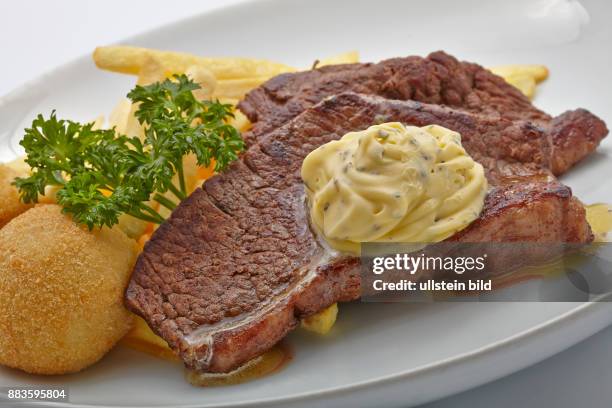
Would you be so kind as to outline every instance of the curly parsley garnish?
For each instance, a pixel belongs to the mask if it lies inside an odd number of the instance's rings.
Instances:
[[[187,195],[183,166],[183,156],[194,153],[199,166],[209,166],[214,159],[216,172],[224,170],[245,147],[239,132],[226,121],[233,116],[231,106],[217,101],[197,101],[192,92],[200,87],[184,75],[178,75],[173,78],[146,86],[136,86],[127,96],[139,106],[135,114],[145,130],[144,139],[116,134],[114,129],[93,129],[93,123],[83,124],[57,118],[54,110],[48,119],[39,114],[27,130],[21,143],[27,154],[26,162],[32,169],[31,176],[24,178],[16,178],[13,184],[17,187],[23,202],[37,202],[39,195],[44,195],[46,186],[58,187],[56,195],[58,203],[79,223],[87,225],[89,229],[117,224],[120,215],[124,213],[146,221],[160,223],[165,220],[149,203],[154,201],[171,210]],[[178,186],[171,181],[176,174],[178,179]],[[177,200],[168,199],[168,190]]]

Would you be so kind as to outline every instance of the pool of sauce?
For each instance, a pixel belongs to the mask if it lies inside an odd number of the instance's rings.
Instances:
[[[186,370],[187,379],[192,385],[207,387],[233,385],[255,380],[277,372],[286,366],[293,356],[292,350],[286,342],[282,341],[264,354],[251,360],[232,372],[224,374],[201,373],[191,370]],[[137,323],[135,330],[145,331],[139,335],[134,333],[129,333],[120,341],[124,345],[138,351],[146,353],[161,359],[177,363],[182,361],[164,341],[155,335],[143,321]]]

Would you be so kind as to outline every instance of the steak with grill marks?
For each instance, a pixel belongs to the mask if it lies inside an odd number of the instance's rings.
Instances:
[[[568,138],[579,149],[604,137],[608,131],[603,122],[584,110],[575,111],[553,120],[554,125],[544,129],[527,121],[470,113],[436,105],[346,93],[322,101],[276,129],[258,138],[229,170],[210,179],[179,205],[168,220],[156,231],[138,259],[126,296],[126,304],[132,311],[145,318],[154,331],[165,339],[189,367],[208,372],[228,372],[269,349],[297,325],[300,318],[321,310],[335,302],[358,299],[361,292],[357,258],[333,253],[323,248],[309,227],[300,172],[303,158],[315,148],[348,132],[367,128],[378,121],[397,121],[416,126],[436,124],[458,131],[468,152],[485,167],[491,187],[480,217],[450,240],[470,242],[486,241],[591,242],[592,235],[582,206],[568,188],[555,179],[549,168],[560,157],[569,157],[568,146],[554,143],[559,137]]]

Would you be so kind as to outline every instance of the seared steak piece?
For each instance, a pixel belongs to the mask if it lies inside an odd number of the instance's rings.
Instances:
[[[181,204],[155,233],[138,259],[126,296],[126,304],[131,310],[145,318],[154,331],[164,338],[190,368],[211,372],[228,372],[270,348],[296,326],[299,318],[319,311],[335,302],[355,300],[360,296],[359,259],[330,252],[324,248],[309,227],[300,170],[303,159],[310,151],[351,131],[364,129],[378,121],[398,121],[417,126],[436,124],[460,131],[467,151],[485,166],[492,186],[480,218],[451,239],[469,241],[589,242],[592,238],[584,210],[568,188],[557,181],[547,169],[552,161],[550,135],[527,122],[478,115],[411,101],[399,101],[347,93],[326,100],[307,110],[283,126],[262,137],[225,173],[213,177]],[[601,121],[581,110],[554,132],[572,132],[567,129],[586,129],[583,139],[592,140],[604,136],[593,133],[602,127],[581,125]]]
[[[590,121],[582,120],[580,129],[568,124],[574,122],[574,116],[585,119],[585,112],[579,110],[562,115],[551,122],[551,116],[533,106],[529,99],[502,78],[474,63],[462,62],[439,50],[424,58],[416,56],[390,59],[377,63],[335,65],[303,72],[283,74],[275,77],[247,94],[238,106],[255,125],[245,137],[248,143],[253,143],[261,136],[271,131],[325,98],[337,94],[348,91],[364,94],[381,96],[390,99],[411,100],[434,104],[440,104],[468,112],[490,115],[492,119],[500,117],[511,120],[528,120],[539,126],[557,128],[550,133],[553,137],[551,142],[559,152],[550,164],[554,174],[559,175],[593,151],[607,131],[604,124],[595,118]],[[592,140],[583,137],[589,127],[601,127],[591,131]]]
[[[551,139],[553,146],[553,159],[551,163],[551,170],[556,176],[564,173],[576,163],[594,151],[602,140],[607,135],[608,131],[605,123],[595,116],[589,114],[585,109],[578,109],[576,110],[567,112],[554,118],[549,124]]]
[[[328,66],[307,71],[278,75],[247,94],[244,100],[239,103],[239,108],[254,124],[253,132],[248,136],[251,141],[283,124],[313,105],[332,95],[348,92],[382,96],[388,99],[411,100],[433,104],[439,104],[474,113],[487,114],[512,120],[527,120],[547,123],[551,119],[549,115],[533,106],[529,99],[502,78],[474,63],[462,62],[442,51],[436,51],[425,58],[418,56],[388,59],[377,63],[360,63]]]

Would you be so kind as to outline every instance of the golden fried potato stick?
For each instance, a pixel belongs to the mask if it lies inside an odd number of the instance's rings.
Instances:
[[[132,104],[130,100],[124,97],[113,109],[108,118],[108,124],[110,128],[114,127],[117,134],[126,134],[126,131],[131,112]]]
[[[94,61],[99,68],[117,72],[138,75],[138,84],[144,85],[164,79],[173,74],[186,73],[202,86],[202,90],[198,91],[198,97],[202,97],[240,100],[248,92],[274,76],[282,73],[297,71],[292,67],[272,61],[244,58],[217,58],[201,57],[190,54],[126,46],[97,47],[93,54]],[[359,55],[357,51],[351,51],[328,57],[320,60],[318,66],[352,63],[359,61]],[[138,130],[131,120],[127,127],[129,131]]]
[[[509,83],[518,89],[526,96],[530,99],[534,98],[536,87],[536,81],[534,77],[530,75],[524,74],[518,75],[511,75],[503,78]]]
[[[257,87],[271,78],[267,76],[263,76],[259,77],[253,77],[233,79],[219,79],[217,82],[217,86],[212,96],[220,98],[242,99],[246,93]],[[354,63],[359,61],[359,55],[357,51],[348,52],[321,59],[317,65],[317,67],[340,64]]]
[[[178,357],[168,345],[167,342],[153,332],[145,321],[141,317],[134,315],[134,324],[131,330],[121,341],[121,343],[129,347],[155,356],[164,359],[177,362],[181,360]]]
[[[216,89],[213,96],[220,98],[242,99],[246,93],[257,87],[270,78],[268,77],[254,77],[250,78],[246,78],[225,80],[218,80]]]
[[[217,87],[217,81],[214,75],[211,71],[206,68],[199,66],[195,65],[188,67],[185,73],[189,78],[200,86],[200,89],[194,90],[193,93],[196,98],[200,100],[211,99],[214,92]]]
[[[145,56],[142,60],[142,65],[138,74],[137,85],[145,86],[159,81],[163,81],[166,77],[164,68],[158,59],[152,56]],[[136,136],[144,139],[144,130],[136,118],[135,113],[138,108],[138,104],[131,104],[130,109],[124,129],[124,133],[129,136]]]
[[[155,57],[164,68],[167,74],[184,73],[191,65],[201,66],[211,71],[217,79],[236,79],[254,77],[270,77],[285,72],[291,72],[296,70],[286,65],[266,60],[235,57],[221,57],[217,58],[201,57],[191,54],[127,46],[107,46],[96,48],[93,54],[94,61],[99,68],[115,72],[135,75],[139,75],[142,68],[147,62],[148,57]]]
[[[230,119],[228,123],[233,126],[241,132],[245,132],[249,130],[251,128],[252,124],[248,119],[241,111],[236,109],[235,111],[234,109],[234,118]]]
[[[534,97],[537,84],[546,79],[549,75],[549,71],[547,67],[543,65],[527,64],[515,64],[511,65],[506,65],[491,67],[488,69],[493,73],[502,77],[510,84],[517,88],[526,96],[530,99]]]
[[[504,65],[491,67],[488,69],[495,74],[505,78],[516,76],[524,76],[524,75],[533,77],[536,83],[539,83],[548,78],[549,74],[549,71],[547,67],[543,65],[531,64],[512,64],[508,65]]]
[[[137,74],[138,78],[137,80],[137,84],[143,86],[151,84],[160,81],[162,81],[167,78],[167,70],[162,61],[155,56],[151,55],[147,55],[141,59],[142,65],[141,65]]]
[[[351,63],[355,63],[359,62],[359,52],[354,50],[348,52],[342,53],[325,58],[319,60],[317,67],[321,67],[331,65],[347,64]]]
[[[337,303],[335,303],[323,310],[316,313],[316,314],[306,317],[301,320],[301,327],[307,330],[318,334],[323,335],[327,334],[331,329],[335,323],[337,316],[338,310]]]

